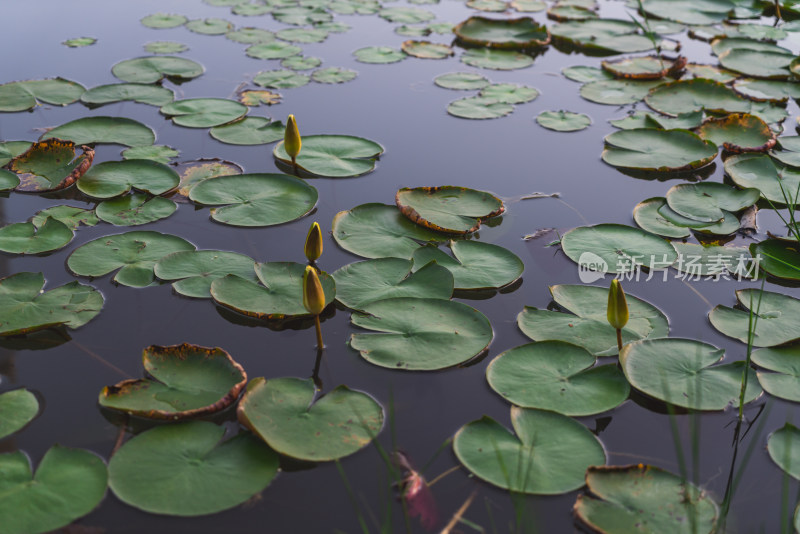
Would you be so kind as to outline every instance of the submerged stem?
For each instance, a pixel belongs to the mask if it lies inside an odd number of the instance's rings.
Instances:
[[[317,342],[317,348],[320,352],[325,348],[322,337],[321,326],[319,315],[315,315],[315,323]]]

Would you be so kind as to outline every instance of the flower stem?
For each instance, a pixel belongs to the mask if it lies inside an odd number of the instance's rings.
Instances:
[[[317,341],[317,349],[321,351],[325,349],[322,337],[321,326],[319,315],[315,315],[315,322]]]

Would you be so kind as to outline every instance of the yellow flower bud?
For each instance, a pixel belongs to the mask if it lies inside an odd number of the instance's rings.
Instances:
[[[305,244],[304,253],[308,260],[312,262],[317,260],[321,255],[323,251],[323,240],[321,230],[318,223],[314,222],[308,232]]]
[[[286,152],[291,158],[293,162],[301,150],[302,141],[295,121],[294,115],[290,114],[288,117],[285,130],[284,143],[284,148]]]
[[[624,328],[629,319],[629,313],[625,295],[621,285],[617,279],[613,279],[609,288],[607,314],[607,319],[611,326],[618,330]]]
[[[303,277],[303,305],[309,313],[316,316],[320,314],[325,307],[325,297],[323,289],[315,268],[307,265]]]

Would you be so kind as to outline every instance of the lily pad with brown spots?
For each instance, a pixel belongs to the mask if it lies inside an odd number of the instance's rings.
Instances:
[[[435,187],[401,188],[396,195],[396,203],[401,212],[414,223],[437,231],[458,234],[466,234],[478,230],[482,221],[501,214],[506,210],[502,200],[487,192],[456,186],[439,186]]]
[[[631,57],[605,61],[601,62],[602,68],[611,73],[617,78],[632,79],[661,79],[674,69],[682,67],[685,63],[685,58],[670,59],[654,56],[646,56],[644,57]]]
[[[418,58],[429,59],[443,59],[452,56],[454,53],[451,47],[447,45],[439,43],[434,43],[427,41],[409,40],[401,43],[401,49],[407,54]]]
[[[469,45],[503,49],[525,49],[545,46],[550,43],[550,34],[547,28],[529,17],[499,20],[478,16],[474,16],[457,25],[453,31],[461,42]]]
[[[768,124],[758,117],[747,113],[735,113],[719,118],[712,118],[703,123],[697,130],[698,135],[704,139],[723,146],[724,150],[734,153],[753,152],[768,152],[776,143],[775,135],[770,128]]]
[[[238,164],[214,158],[212,159],[203,159],[174,163],[173,166],[180,176],[180,182],[177,193],[173,196],[173,200],[180,202],[187,202],[189,194],[192,188],[200,182],[209,178],[238,174],[242,174],[244,171]]]
[[[71,141],[66,141],[56,138],[52,138],[34,144],[26,151],[10,161],[7,168],[17,174],[20,182],[15,191],[40,193],[51,192],[64,189],[74,184],[91,166],[94,156],[94,150],[86,146],[81,146],[82,154],[76,156],[76,145]]]

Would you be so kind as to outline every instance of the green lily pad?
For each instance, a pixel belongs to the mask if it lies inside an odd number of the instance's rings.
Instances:
[[[62,44],[68,47],[73,48],[78,48],[92,45],[96,43],[98,39],[91,37],[80,37],[78,38],[73,38],[65,40]]]
[[[207,35],[221,35],[233,30],[234,25],[226,20],[217,18],[207,18],[205,19],[197,19],[186,22],[185,27],[195,33]]]
[[[409,25],[402,25],[395,28],[395,33],[399,35],[410,37],[426,37],[432,34],[432,30],[426,25],[419,26]]]
[[[708,79],[725,84],[734,80],[738,77],[738,73],[737,73],[711,65],[698,64],[692,63],[688,63],[685,67],[687,74],[695,78],[701,78]]]
[[[165,78],[181,81],[189,80],[200,76],[205,70],[202,65],[194,61],[184,58],[169,56],[149,56],[125,60],[116,64],[112,68],[112,74],[123,81],[133,83],[155,83]]]
[[[55,445],[47,451],[34,475],[28,457],[20,451],[0,455],[0,470],[4,475],[0,483],[0,517],[4,517],[3,534],[33,534],[44,533],[59,529],[88,514],[100,503],[105,495],[107,484],[107,471],[103,460],[89,451]]]
[[[536,118],[537,123],[543,127],[552,130],[564,132],[569,132],[582,130],[588,127],[592,122],[590,117],[583,114],[561,110],[559,111],[545,111],[539,114]]]
[[[83,86],[75,82],[61,78],[12,82],[0,85],[0,112],[13,112],[24,111],[32,109],[41,103],[63,106],[70,104],[78,100],[85,90]]]
[[[722,220],[726,211],[735,212],[750,206],[759,200],[760,193],[758,189],[752,188],[741,190],[724,184],[713,182],[706,183],[678,184],[667,191],[666,198],[669,207],[679,214],[698,221],[711,223]]]
[[[5,166],[15,157],[24,153],[31,147],[33,143],[26,141],[7,141],[5,142],[0,142],[0,166]]]
[[[245,27],[226,33],[226,38],[227,38],[235,42],[246,44],[267,43],[274,41],[276,37],[274,33],[264,29],[253,27]]]
[[[742,154],[725,159],[725,171],[736,185],[743,188],[757,188],[763,197],[774,203],[784,204],[788,201],[793,202],[800,184],[800,170],[777,163],[768,156],[757,154]]]
[[[570,47],[596,55],[608,55],[612,54],[642,52],[653,49],[653,42],[647,37],[639,32],[639,27],[629,20],[609,19],[587,19],[589,20],[563,22],[549,28],[554,43]]]
[[[560,22],[567,21],[576,21],[594,19],[598,19],[598,15],[595,11],[580,6],[566,5],[561,5],[557,3],[547,10],[547,17]]]
[[[184,52],[189,49],[187,45],[178,42],[170,41],[155,41],[144,44],[144,49],[147,53],[154,54],[175,54]]]
[[[370,15],[377,14],[381,8],[381,4],[375,0],[334,0],[328,3],[329,9],[335,13],[343,15],[351,15],[355,14],[364,15]]]
[[[188,199],[191,189],[200,182],[213,177],[243,174],[243,169],[234,163],[217,159],[199,159],[201,160],[190,161],[174,164],[176,170],[180,175],[180,184],[177,193],[178,196]]]
[[[645,98],[647,105],[656,111],[671,116],[701,110],[724,112],[750,112],[751,104],[729,87],[719,82],[702,78],[683,80],[667,83],[653,89]]]
[[[583,347],[596,356],[614,356],[618,351],[616,331],[607,321],[608,289],[596,286],[566,285],[556,285],[549,288],[556,303],[571,314],[530,307],[526,306],[517,318],[517,324],[524,334],[535,341],[563,341]],[[631,295],[627,295],[630,318],[622,333],[624,343],[649,337],[666,337],[670,331],[667,317],[656,307]]]
[[[152,146],[145,146],[128,148],[121,153],[124,160],[139,159],[145,159],[164,164],[168,164],[170,160],[178,156],[180,152],[174,148],[162,145],[156,145]]]
[[[211,209],[211,218],[220,223],[243,227],[268,226],[285,223],[300,218],[313,209],[318,197],[316,189],[300,179],[285,174],[241,174],[207,179],[192,188],[188,197],[194,202],[205,205],[223,206]]]
[[[302,137],[302,150],[296,158],[297,166],[301,169],[315,176],[337,178],[361,176],[374,170],[377,158],[384,152],[383,147],[377,143],[363,138],[344,135],[310,135]],[[291,165],[291,157],[286,153],[282,141],[274,147],[273,154],[276,159],[287,165]]]
[[[766,239],[758,243],[754,243],[750,245],[750,250],[752,257],[758,259],[758,266],[772,276],[783,279],[792,280],[800,280],[800,247],[796,241],[789,241],[782,239]]]
[[[246,392],[239,405],[237,414],[240,422],[259,436],[276,451],[293,458],[315,462],[336,460],[352,454],[366,446],[381,432],[384,420],[383,408],[370,396],[341,385],[317,399],[315,386],[311,379],[287,378],[264,379],[260,377],[254,379],[248,384]]]
[[[73,141],[76,145],[91,144],[117,144],[130,147],[152,145],[155,141],[155,133],[147,126],[135,120],[122,117],[96,116],[77,119],[53,128],[43,135],[40,140],[55,138]]]
[[[120,84],[112,84],[95,87],[85,92],[80,98],[83,103],[97,106],[105,104],[126,101],[132,101],[157,106],[162,106],[173,101],[175,95],[170,89],[155,85],[122,83]]]
[[[477,310],[459,302],[429,298],[400,297],[380,300],[364,306],[364,313],[352,313],[351,324],[373,332],[369,333],[358,332],[351,335],[349,342],[350,347],[358,351],[365,360],[380,367],[416,371],[438,370],[465,363],[485,350],[493,339],[493,331],[488,319]]]
[[[697,130],[698,135],[704,139],[709,140],[718,145],[722,145],[727,152],[765,152],[775,145],[775,135],[771,130],[768,124],[758,117],[747,113],[735,113],[719,118],[712,118],[703,123]]]
[[[566,67],[561,71],[564,76],[570,80],[582,83],[605,80],[611,80],[615,77],[606,71],[596,67],[586,66],[572,66],[570,67]]]
[[[242,16],[258,16],[271,13],[273,9],[273,5],[250,3],[241,3],[232,7],[231,11],[235,14]]]
[[[736,92],[750,99],[758,101],[767,101],[781,103],[785,102],[790,98],[796,99],[800,97],[800,86],[795,82],[756,79],[752,78],[743,78],[735,81],[733,87]]]
[[[244,119],[228,124],[212,128],[209,133],[214,138],[223,143],[238,145],[255,145],[272,143],[283,139],[285,131],[285,125],[280,121],[273,121],[267,118],[261,117],[245,117]]]
[[[644,230],[657,235],[673,238],[685,238],[691,235],[689,228],[676,225],[659,213],[659,209],[666,205],[666,199],[662,197],[652,197],[641,202],[634,207],[633,215],[635,223]]]
[[[177,236],[150,231],[132,231],[130,232],[102,237],[84,244],[71,253],[67,260],[67,266],[72,273],[79,276],[99,277],[120,269],[113,277],[113,282],[132,287],[145,287],[154,282],[153,268],[156,262],[166,255],[183,250],[195,250],[194,245]]]
[[[401,48],[405,53],[411,56],[424,59],[444,59],[453,55],[453,49],[448,45],[437,43],[433,43],[429,41],[420,41],[410,40],[402,42]]]
[[[19,185],[20,181],[18,176],[14,173],[5,169],[0,169],[0,192],[5,191],[10,191],[14,189]]]
[[[222,348],[209,348],[185,343],[180,345],[166,346],[151,345],[143,350],[142,359],[147,378],[126,380],[112,386],[103,387],[97,402],[102,407],[145,418],[174,421],[211,414],[224,409],[237,401],[247,381],[247,376],[242,367]]]
[[[181,516],[200,516],[232,508],[243,503],[266,488],[277,474],[279,465],[277,454],[250,433],[240,433],[225,442],[219,443],[225,432],[225,427],[202,421],[192,421],[178,424],[156,427],[138,435],[127,442],[114,454],[109,463],[109,485],[116,496],[125,503],[151,513]]]
[[[764,291],[762,296],[759,290],[754,289],[736,290],[736,295],[738,302],[744,310],[718,305],[708,315],[710,322],[718,331],[727,336],[740,340],[744,343],[748,343],[748,326],[752,320],[749,310],[752,310],[755,325],[752,346],[759,347],[771,347],[794,341],[800,338],[800,300],[778,293]]]
[[[643,57],[631,57],[601,62],[602,68],[618,78],[635,79],[660,79],[666,76],[668,72],[675,64],[675,60],[666,59],[655,56],[645,56]]]
[[[580,90],[580,95],[585,99],[596,103],[610,105],[622,105],[635,103],[646,97],[650,91],[663,83],[662,81],[644,80],[618,80],[599,80],[587,83],[582,86]]]
[[[245,51],[246,55],[258,59],[265,59],[265,60],[286,58],[300,54],[302,50],[300,47],[283,42],[273,41],[274,42],[252,44]]]
[[[416,271],[432,261],[436,261],[438,265],[447,268],[453,275],[456,289],[463,290],[486,289],[495,289],[504,287],[518,280],[524,269],[524,264],[514,253],[502,247],[488,243],[477,241],[450,241],[448,245],[452,252],[452,256],[434,246],[426,246],[416,249],[413,254],[414,266],[413,270]]]
[[[352,310],[363,310],[365,306],[375,301],[398,297],[431,298],[449,300],[453,292],[453,276],[448,269],[434,263],[428,264],[412,272],[413,261],[396,258],[379,258],[370,260],[348,264],[331,274],[336,283],[337,300]]]
[[[196,298],[211,298],[210,289],[212,282],[217,279],[232,274],[253,282],[258,281],[254,270],[255,262],[252,258],[238,253],[212,250],[188,250],[172,253],[162,258],[154,265],[154,273],[160,279],[172,282],[173,289],[180,295]]]
[[[329,22],[333,21],[333,16],[322,8],[310,6],[301,6],[287,5],[289,6],[276,8],[272,13],[274,18],[278,21],[287,24],[303,26]]]
[[[96,209],[97,217],[104,221],[117,226],[133,226],[145,224],[166,218],[173,214],[178,206],[171,200],[158,196],[150,198],[146,194],[138,193],[128,195],[104,201],[99,204]]]
[[[788,422],[783,427],[770,435],[767,441],[767,450],[772,460],[785,472],[796,479],[800,479],[800,429]]]
[[[520,12],[536,12],[543,11],[547,8],[547,4],[543,1],[539,0],[513,0],[509,5],[517,11]]]
[[[518,493],[553,495],[567,493],[584,485],[584,473],[589,466],[606,464],[605,452],[599,440],[582,424],[566,416],[550,412],[511,406],[511,421],[516,435],[512,434],[501,424],[487,416],[463,426],[456,434],[453,440],[453,449],[460,462],[474,475],[496,486]]]
[[[750,262],[751,257],[746,247],[706,245],[691,243],[680,243],[676,242],[672,244],[678,252],[679,256],[673,267],[680,272],[696,278],[707,276],[717,279],[723,277],[727,278],[729,272],[734,272],[738,269],[746,269]]]
[[[470,119],[490,119],[499,118],[509,114],[514,110],[513,105],[499,101],[493,98],[487,98],[478,96],[464,98],[451,102],[447,108],[447,112],[451,115],[461,118]]]
[[[492,84],[482,88],[479,94],[480,97],[492,99],[509,104],[520,104],[532,101],[538,97],[540,93],[537,89],[521,85],[506,83],[500,84]]]
[[[646,5],[642,5],[645,13],[653,16],[686,24],[697,25],[714,24],[727,18],[730,11],[734,8],[734,4],[729,0],[647,0]]]
[[[795,402],[800,402],[800,354],[797,344],[785,347],[758,349],[752,353],[751,361],[760,367],[773,372],[758,371],[757,376],[762,388],[768,393],[779,398]]]
[[[51,218],[47,218],[38,226],[31,222],[9,224],[0,228],[0,251],[16,254],[40,254],[61,249],[71,242],[74,236],[73,232],[66,224]]]
[[[478,16],[469,18],[456,26],[453,31],[460,41],[475,46],[508,49],[526,49],[544,46],[550,42],[550,36],[546,27],[541,25],[530,17],[524,17],[513,19],[495,19]]]
[[[616,167],[663,172],[685,171],[702,167],[708,164],[716,158],[718,149],[713,142],[702,139],[694,133],[684,130],[630,129],[612,133],[605,137],[606,146],[602,154],[603,161]]]
[[[99,313],[103,305],[103,295],[92,287],[72,282],[48,291],[43,290],[45,280],[42,273],[23,272],[0,279],[0,336],[14,336],[62,325],[74,329],[84,325]]]
[[[85,194],[93,198],[106,199],[123,195],[134,189],[156,195],[160,195],[174,189],[179,185],[180,179],[179,175],[168,166],[151,160],[125,160],[121,161],[107,161],[93,167],[78,181],[78,189]]]
[[[314,27],[319,29],[323,29],[331,33],[346,33],[350,31],[353,27],[343,22],[331,20],[331,21],[320,22],[314,23]],[[330,7],[333,3],[331,1]]]
[[[86,226],[94,226],[99,222],[93,210],[65,205],[58,205],[40,211],[35,214],[31,221],[35,226],[40,227],[43,225],[48,217],[52,218],[61,222],[74,231],[82,224]]]
[[[425,22],[435,19],[434,13],[420,8],[408,7],[389,7],[381,9],[378,13],[380,17],[390,22],[397,23],[412,24]]]
[[[487,192],[456,186],[432,187],[402,188],[396,194],[395,201],[402,214],[417,224],[436,231],[448,233],[465,234],[477,231],[482,221],[502,214],[506,208],[501,200]]]
[[[507,2],[500,0],[467,0],[466,6],[478,10],[488,12],[503,12],[507,10],[508,6]]]
[[[785,53],[777,51],[763,51],[744,48],[734,48],[719,54],[720,65],[724,68],[757,78],[788,79],[792,74],[789,67],[795,57],[793,53]]]
[[[188,20],[185,16],[181,15],[161,13],[156,13],[144,17],[139,21],[145,26],[150,28],[159,29],[175,28],[184,25]]]
[[[10,391],[0,394],[0,440],[19,431],[29,424],[39,413],[40,409],[38,400],[33,393],[24,388]],[[2,509],[2,504],[0,504],[0,509]]]
[[[638,464],[630,466],[589,467],[586,474],[586,483],[593,496],[587,494],[579,495],[573,510],[580,519],[598,532],[616,533],[631,532],[668,532],[678,534],[696,534],[713,532],[717,526],[718,508],[706,492],[687,481],[655,466]]]
[[[92,164],[94,156],[94,151],[87,147],[81,147],[82,155],[76,155],[76,148],[73,142],[55,138],[35,143],[25,152],[13,158],[7,166],[9,171],[13,172],[19,183],[16,187],[16,191],[41,193],[58,191],[69,187],[85,174]]]
[[[351,81],[357,77],[357,72],[353,70],[339,67],[329,67],[331,68],[319,69],[313,72],[311,76],[312,81],[319,83],[334,84],[343,83]]]
[[[282,320],[310,315],[303,303],[302,280],[305,266],[297,263],[285,262],[256,263],[255,270],[261,285],[235,275],[227,275],[212,282],[210,292],[216,303],[248,316],[269,320]],[[319,275],[325,297],[325,307],[334,301],[335,294],[335,283],[332,277],[322,271]]]
[[[159,112],[171,118],[174,124],[181,126],[195,128],[209,128],[233,122],[245,116],[248,110],[247,106],[232,100],[213,98],[197,98],[176,101],[162,107]]]
[[[578,346],[561,341],[546,341],[524,345],[504,352],[491,361],[486,371],[487,380],[491,388],[505,399],[517,406],[545,410],[572,416],[584,416],[604,412],[616,407],[628,398],[629,386],[624,376],[615,364],[594,367],[597,358],[586,350]]]
[[[489,85],[490,81],[483,76],[475,73],[463,72],[455,72],[441,75],[435,78],[434,82],[437,86],[448,89],[459,90],[470,90],[481,89]]]
[[[325,30],[313,28],[286,28],[276,32],[276,37],[285,41],[297,43],[321,43],[328,37],[329,32]]]
[[[788,32],[782,28],[780,28],[753,23],[741,23],[736,26],[736,31],[741,35],[752,39],[778,41],[788,37]]]
[[[264,87],[280,89],[300,87],[309,83],[310,77],[306,75],[297,73],[291,70],[280,70],[264,71],[259,73],[254,77],[253,82],[257,85]]]
[[[297,55],[286,58],[281,61],[281,67],[295,71],[310,70],[318,67],[322,64],[322,60],[318,58]]]
[[[370,64],[386,64],[398,62],[407,58],[407,54],[399,50],[390,47],[382,46],[371,46],[356,50],[353,54],[357,61]]]
[[[525,68],[531,66],[534,60],[531,56],[512,50],[497,50],[489,48],[478,48],[474,49],[467,49],[460,58],[463,63],[470,66],[495,70],[513,70]]]
[[[696,410],[723,410],[732,404],[738,405],[745,362],[739,361],[722,365],[714,365],[722,359],[724,351],[712,345],[695,340],[675,338],[660,338],[635,341],[624,346],[619,357],[623,372],[633,387],[652,397],[670,404]],[[755,372],[747,368],[749,379],[744,398],[745,403],[755,400],[762,392],[757,383]]]

